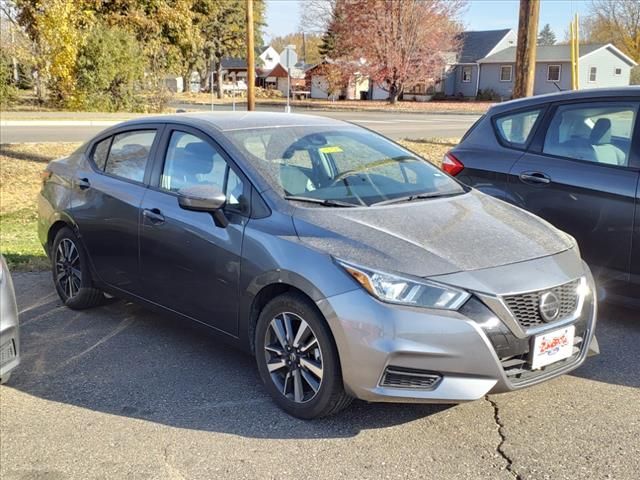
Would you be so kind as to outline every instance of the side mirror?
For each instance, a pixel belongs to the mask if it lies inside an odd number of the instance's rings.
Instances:
[[[215,186],[194,186],[185,188],[178,191],[178,202],[181,208],[188,210],[206,212],[213,214],[216,225],[225,228],[229,222],[222,209],[226,202],[226,196],[219,187]]]

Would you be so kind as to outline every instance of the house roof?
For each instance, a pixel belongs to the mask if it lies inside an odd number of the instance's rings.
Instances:
[[[461,34],[462,48],[459,56],[457,60],[458,63],[470,63],[475,62],[479,59],[486,57],[491,51],[510,31],[510,29],[502,29],[500,30],[474,31],[466,31]]]
[[[221,61],[221,65],[223,69],[247,69],[247,64],[246,59],[242,58],[232,57],[223,57]]]
[[[552,61],[561,62],[567,62],[571,61],[571,52],[569,44],[565,45],[537,46],[536,62],[548,62]],[[478,63],[513,63],[516,59],[516,47],[509,47],[485,58],[479,60]],[[607,45],[602,44],[581,44],[579,53],[581,58]]]

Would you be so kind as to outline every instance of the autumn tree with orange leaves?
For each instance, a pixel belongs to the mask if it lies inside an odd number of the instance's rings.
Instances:
[[[459,34],[462,28],[455,20],[467,2],[463,0],[336,0],[332,22],[332,27],[339,42],[339,50],[352,59],[365,61],[360,69],[361,73],[369,76],[372,81],[389,92],[389,102],[395,103],[404,90],[416,85],[428,83],[439,77],[446,62],[446,53],[455,52],[459,49]]]

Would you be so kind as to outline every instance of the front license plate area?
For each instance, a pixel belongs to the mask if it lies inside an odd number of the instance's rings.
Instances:
[[[14,359],[16,355],[13,340],[11,340],[0,347],[0,366],[2,366]]]
[[[533,345],[530,362],[532,371],[567,358],[572,355],[573,349],[575,330],[575,326],[572,325],[535,336],[533,340]]]

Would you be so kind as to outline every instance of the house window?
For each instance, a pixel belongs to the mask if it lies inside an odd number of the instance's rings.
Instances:
[[[622,68],[616,67],[618,68],[615,68],[614,72],[616,76],[618,76],[622,75]]]
[[[504,65],[500,67],[500,81],[503,82],[511,82],[512,78],[512,66],[510,65]]]
[[[561,66],[559,65],[548,65],[547,77],[547,81],[554,82],[558,82],[560,81],[561,71]]]
[[[462,71],[462,82],[465,83],[469,83],[471,82],[472,72],[472,67],[470,66],[463,66]]]
[[[596,82],[597,76],[597,67],[590,67],[589,74],[589,82]]]

